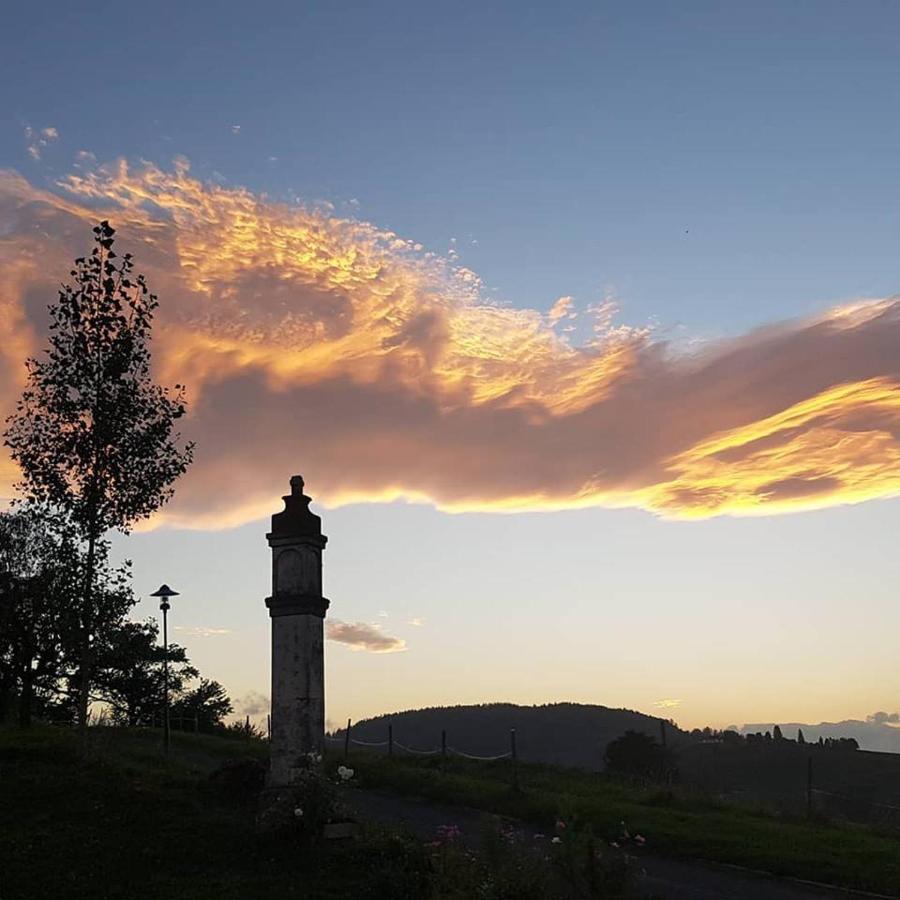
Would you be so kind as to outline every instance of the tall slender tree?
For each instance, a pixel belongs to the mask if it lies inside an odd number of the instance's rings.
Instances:
[[[81,639],[79,721],[83,731],[87,726],[91,676],[98,544],[110,529],[127,533],[136,521],[148,517],[172,496],[174,483],[192,461],[193,444],[181,445],[174,423],[186,412],[184,389],[176,383],[173,393],[152,381],[150,339],[157,297],[149,291],[143,274],[134,275],[131,253],[118,260],[113,248],[115,230],[104,220],[94,230],[94,245],[90,256],[77,259],[71,273],[73,284],[63,286],[50,308],[49,347],[40,358],[27,360],[27,385],[13,415],[8,418],[5,442],[22,473],[19,489],[26,498],[58,509],[67,516],[84,544],[86,558],[80,615]]]

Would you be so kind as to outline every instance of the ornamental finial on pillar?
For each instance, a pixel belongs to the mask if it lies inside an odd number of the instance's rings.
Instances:
[[[321,518],[308,509],[312,499],[304,493],[305,482],[301,475],[295,475],[290,478],[290,485],[291,493],[283,497],[285,507],[283,511],[272,516],[270,538],[299,537],[324,537],[321,533]]]

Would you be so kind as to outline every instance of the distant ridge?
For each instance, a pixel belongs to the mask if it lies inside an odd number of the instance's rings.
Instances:
[[[607,744],[628,730],[644,732],[659,740],[662,719],[631,710],[594,705],[565,703],[524,706],[508,703],[485,704],[422,708],[386,714],[354,723],[351,728],[351,737],[360,741],[377,742],[387,740],[388,724],[393,726],[393,740],[417,749],[435,749],[441,747],[441,732],[446,729],[448,746],[474,755],[487,756],[502,754],[508,750],[510,729],[516,729],[518,755],[521,760],[598,770],[603,769],[603,756]],[[668,740],[676,744],[685,734],[668,722],[666,726]],[[346,729],[340,729],[333,734],[343,737]]]
[[[876,752],[900,753],[900,725],[875,721],[873,716],[865,720],[850,719],[837,722],[803,723],[778,723],[786,738],[796,738],[798,730],[802,730],[807,741],[816,742],[820,736],[825,739],[832,738],[851,737],[857,739],[861,749]],[[739,730],[742,734],[771,731],[776,723],[764,723],[760,724],[745,724]]]

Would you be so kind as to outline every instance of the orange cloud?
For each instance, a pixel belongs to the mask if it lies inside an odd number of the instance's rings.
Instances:
[[[47,302],[86,246],[90,225],[107,216],[162,300],[154,353],[161,379],[188,383],[192,410],[186,428],[198,443],[197,460],[159,520],[187,526],[220,527],[269,514],[287,473],[303,471],[316,498],[329,503],[406,498],[454,510],[556,509],[597,505],[638,506],[672,517],[770,513],[848,503],[900,493],[900,299],[855,302],[809,320],[784,323],[688,352],[676,350],[646,330],[612,326],[607,304],[593,310],[596,334],[575,347],[553,327],[573,312],[570,298],[562,296],[549,314],[488,303],[475,274],[371,224],[270,200],[249,191],[200,183],[181,161],[173,168],[113,166],[79,170],[49,193],[11,172],[0,172],[0,409],[10,410],[21,388],[22,358],[42,345]],[[0,460],[0,496],[15,475],[7,460]]]

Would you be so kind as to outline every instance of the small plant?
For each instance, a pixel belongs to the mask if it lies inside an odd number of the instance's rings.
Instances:
[[[227,761],[209,775],[207,782],[212,789],[227,799],[239,802],[245,802],[258,796],[264,787],[266,775],[266,767],[264,763],[252,757]]]
[[[323,769],[321,754],[308,753],[302,760],[291,784],[265,797],[264,806],[258,818],[258,825],[262,830],[279,833],[286,838],[303,841],[316,840],[322,836],[326,825],[349,821],[349,816],[338,796],[337,786],[353,777],[354,771],[343,766],[338,767],[337,778],[329,777]]]
[[[622,833],[617,841],[604,842],[596,839],[590,826],[584,827],[574,818],[568,820],[559,818],[555,826],[556,834],[551,840],[551,860],[568,889],[568,897],[605,899],[631,896],[634,878],[632,859],[621,849],[624,843],[632,841],[641,846],[645,843],[643,837],[637,836],[633,839],[622,822]]]

